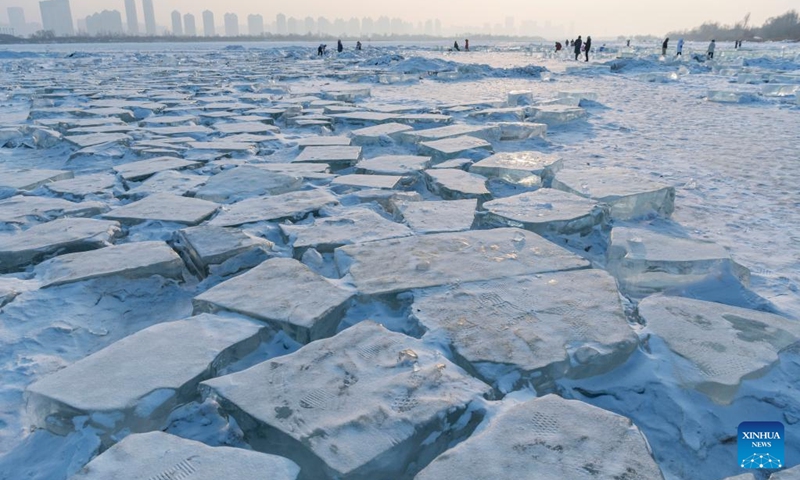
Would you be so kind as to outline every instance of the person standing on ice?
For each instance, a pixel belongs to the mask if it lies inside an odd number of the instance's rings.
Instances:
[[[468,52],[469,52],[469,39],[465,39],[465,51]]]
[[[460,51],[460,49],[457,41],[455,41],[454,44],[453,49],[456,51]]]
[[[341,40],[338,40],[337,49],[338,53],[342,53],[344,49],[343,45]]]
[[[362,49],[362,43],[359,41],[357,41],[356,45],[356,49],[357,51],[361,51]]]
[[[667,37],[664,41],[662,45],[662,56],[666,56],[668,48],[669,38]]]
[[[589,60],[589,55],[592,44],[591,36],[587,36],[587,37],[586,41],[584,45],[585,51],[585,61],[588,62]]]
[[[682,58],[682,52],[684,44],[684,39],[680,38],[677,44],[677,52],[676,56],[681,56]]]
[[[556,42],[555,45],[555,49],[556,53],[560,52],[562,49],[562,44],[560,42]]]
[[[708,59],[713,59],[714,57],[715,50],[716,44],[714,39],[712,39],[710,45],[709,43],[707,55]]]
[[[581,48],[583,43],[582,41],[582,37],[579,35],[577,39],[575,41],[574,45],[575,61],[579,60],[579,57],[581,52]]]

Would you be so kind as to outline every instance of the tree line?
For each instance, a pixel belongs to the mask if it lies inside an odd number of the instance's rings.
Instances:
[[[687,40],[706,41],[713,39],[720,41],[733,41],[737,40],[756,41],[800,41],[800,14],[794,9],[779,16],[768,18],[762,26],[750,26],[750,12],[740,21],[733,25],[723,25],[713,22],[707,22],[698,27],[689,30],[670,32],[667,37],[674,38],[683,38]]]

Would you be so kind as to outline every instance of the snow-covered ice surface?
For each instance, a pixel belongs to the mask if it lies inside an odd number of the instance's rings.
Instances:
[[[800,455],[800,228],[797,147],[800,142],[800,48],[794,44],[750,44],[735,52],[722,43],[713,62],[694,59],[706,46],[687,42],[684,59],[659,58],[658,45],[627,48],[613,43],[587,65],[554,54],[548,45],[494,44],[455,54],[437,44],[395,45],[365,42],[365,51],[316,58],[316,45],[131,44],[5,47],[0,51],[0,466],[0,480],[65,480],[75,478],[168,478],[209,476],[232,460],[245,476],[251,467],[279,478],[439,478],[494,478],[536,476],[559,478],[608,477],[718,480],[744,473],[736,463],[736,426],[743,421],[782,421],[786,426],[786,466],[794,468]],[[789,470],[772,478],[794,478]]]

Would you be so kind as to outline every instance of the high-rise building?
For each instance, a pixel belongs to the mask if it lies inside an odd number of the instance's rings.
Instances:
[[[234,13],[226,13],[224,16],[224,21],[225,35],[228,37],[238,37],[239,33],[238,16]]]
[[[314,34],[316,29],[316,23],[314,19],[314,18],[309,16],[305,18],[304,22],[304,26],[305,32],[303,33],[310,34]]]
[[[278,14],[276,17],[276,33],[279,35],[287,35],[287,21],[286,16],[282,14]]]
[[[127,31],[128,35],[135,36],[139,34],[139,27],[137,10],[136,5],[136,0],[125,0],[125,9],[126,15]]]
[[[143,0],[143,5],[145,26],[146,34],[149,36],[154,36],[157,34],[157,30],[154,11],[153,0]]]
[[[25,19],[24,10],[20,7],[9,7],[7,10],[8,17],[9,19],[9,23],[14,32],[14,35],[19,36],[25,35],[27,32],[27,25]]]
[[[86,17],[86,33],[93,36],[102,36],[121,35],[123,32],[123,26],[121,13],[117,10],[112,11],[105,10]]]
[[[250,36],[262,36],[264,33],[264,20],[262,15],[252,14],[248,16],[248,32]]]
[[[295,35],[299,34],[300,24],[299,20],[293,17],[289,17],[287,21],[287,33],[290,35]]]
[[[208,37],[212,37],[216,35],[214,14],[209,10],[205,10],[202,15],[203,18],[204,36]]]
[[[183,16],[184,24],[184,31],[185,35],[189,37],[193,37],[197,36],[197,33],[195,17],[193,14],[188,13]]]
[[[57,36],[71,36],[75,33],[74,28],[69,0],[46,0],[40,2],[40,8],[43,24],[43,30],[51,31]]]
[[[173,11],[171,15],[172,25],[172,34],[175,36],[183,36],[183,29],[182,16],[179,11]]]

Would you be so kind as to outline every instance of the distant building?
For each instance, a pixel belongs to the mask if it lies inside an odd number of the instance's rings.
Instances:
[[[183,18],[184,22],[184,32],[186,36],[193,37],[197,36],[196,22],[194,14],[186,13]]]
[[[157,34],[157,30],[154,11],[153,0],[143,0],[143,4],[145,27],[146,34],[149,36],[154,36]]]
[[[125,0],[125,9],[126,15],[127,31],[128,35],[135,36],[139,35],[139,25],[137,9],[136,4],[136,0]]]
[[[234,13],[226,13],[224,17],[224,21],[225,35],[228,37],[238,37],[239,33],[238,16]]]
[[[28,30],[27,25],[25,19],[24,10],[20,7],[8,7],[7,12],[10,26],[13,30],[13,34],[17,36],[23,36],[27,34]]]
[[[293,17],[289,17],[287,21],[287,31],[289,35],[296,35],[300,33],[300,24],[299,20]]]
[[[216,35],[215,26],[215,21],[213,12],[207,10],[202,13],[203,18],[204,36],[208,37],[212,37]]]
[[[179,11],[173,11],[171,15],[172,25],[172,34],[175,36],[183,36],[183,29],[182,16]]]
[[[278,35],[286,35],[288,31],[287,30],[287,23],[286,16],[282,14],[278,14],[276,17],[276,31]]]
[[[93,36],[110,36],[123,34],[123,28],[122,17],[119,11],[111,11],[105,10],[86,17],[86,33]]]
[[[43,30],[51,31],[57,36],[71,36],[75,33],[70,5],[69,0],[46,0],[40,2],[40,8],[43,24]]]
[[[304,22],[305,28],[305,32],[303,33],[311,34],[315,33],[316,27],[316,23],[313,17],[308,16],[310,17],[306,17]]]
[[[264,32],[264,20],[262,15],[254,15],[252,14],[248,16],[248,32],[250,36],[263,36]]]

